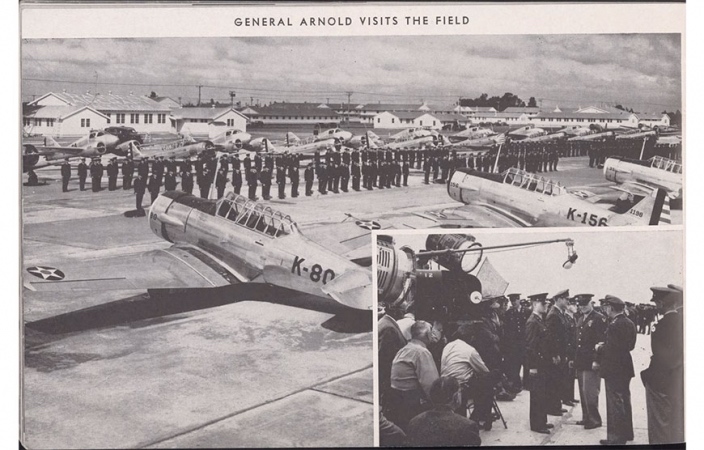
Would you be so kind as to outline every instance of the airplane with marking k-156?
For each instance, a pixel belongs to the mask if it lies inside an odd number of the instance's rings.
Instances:
[[[571,192],[558,183],[519,169],[511,168],[500,174],[490,174],[461,168],[454,173],[448,185],[448,192],[451,198],[474,207],[482,207],[508,220],[515,226],[595,226],[653,225],[670,224],[670,212],[669,199],[663,189],[657,189],[647,196],[635,196],[621,191],[621,198],[614,202],[588,192],[580,191]]]

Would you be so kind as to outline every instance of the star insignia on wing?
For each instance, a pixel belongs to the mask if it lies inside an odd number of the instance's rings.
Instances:
[[[49,267],[35,266],[33,267],[29,267],[27,270],[30,274],[48,281],[58,281],[64,279],[65,275],[61,270],[55,268]]]

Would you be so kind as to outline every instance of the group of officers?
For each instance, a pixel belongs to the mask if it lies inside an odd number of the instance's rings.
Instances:
[[[603,445],[624,444],[634,439],[630,390],[630,381],[635,376],[631,352],[635,346],[637,309],[615,296],[607,295],[596,304],[592,294],[570,295],[567,289],[549,298],[547,292],[522,298],[517,294],[482,300],[472,317],[462,317],[458,320],[423,320],[389,305],[379,322],[380,442],[382,446],[468,446],[480,444],[479,429],[489,430],[500,414],[496,400],[512,400],[499,395],[504,392],[515,394],[524,389],[530,391],[529,423],[531,431],[545,435],[553,432],[547,416],[561,416],[568,412],[563,406],[581,405],[581,419],[576,423],[587,430],[604,426],[598,405],[602,378],[606,389],[606,439],[599,441]],[[684,442],[683,291],[680,286],[651,287],[653,306],[660,318],[651,335],[652,358],[649,367],[640,374],[646,391],[649,443],[654,444]],[[579,400],[574,397],[575,379],[579,389]],[[455,392],[447,393],[448,386],[456,386]]]

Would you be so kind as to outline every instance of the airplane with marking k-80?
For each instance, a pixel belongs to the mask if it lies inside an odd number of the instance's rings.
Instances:
[[[62,279],[48,278],[34,266],[26,269],[39,280],[25,278],[25,287],[36,291],[67,290],[73,291],[147,289],[147,294],[119,300],[28,323],[27,328],[49,334],[57,334],[113,325],[208,308],[244,301],[264,301],[334,314],[323,326],[357,332],[371,330],[372,282],[370,266],[369,237],[372,227],[365,222],[332,224],[332,228],[347,227],[344,240],[333,232],[316,230],[316,241],[307,238],[290,217],[233,192],[218,200],[203,199],[178,191],[161,193],[148,212],[149,227],[156,235],[173,244],[170,248],[155,250],[138,255],[109,256],[98,261],[73,261],[70,267],[61,267]],[[101,268],[110,267],[110,277]],[[319,234],[325,234],[331,242],[326,242]]]
[[[500,174],[491,174],[461,168],[454,173],[448,185],[448,194],[455,200],[474,207],[481,207],[507,220],[515,226],[594,226],[657,225],[670,223],[670,212],[669,199],[663,189],[657,189],[647,196],[636,196],[620,191],[621,197],[615,201],[584,191],[568,191],[564,186],[534,174],[513,167]],[[461,213],[461,206],[454,215]]]

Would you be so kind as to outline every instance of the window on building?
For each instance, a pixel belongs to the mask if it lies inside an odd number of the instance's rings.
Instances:
[[[153,123],[153,114],[144,114],[144,122],[145,124],[149,124]]]
[[[81,121],[81,127],[84,128],[90,128],[90,118],[82,118]]]
[[[160,125],[161,124],[165,123],[166,114],[158,114],[157,117],[157,121]]]
[[[116,124],[122,124],[126,123],[125,120],[125,114],[123,113],[120,113],[116,114]]]
[[[42,126],[42,119],[40,118],[35,118],[34,121],[34,125],[37,126]]]
[[[56,120],[52,118],[48,118],[50,119],[47,119],[47,127],[53,127],[54,125],[54,121]]]
[[[377,123],[381,123],[381,119],[379,117],[377,120]]]
[[[130,123],[134,124],[138,124],[139,122],[139,114],[130,114]]]
[[[234,119],[227,119],[227,126],[230,127],[234,126]]]
[[[395,120],[393,117],[391,120],[392,125],[394,122],[395,124]]]
[[[433,121],[433,126],[437,125],[436,124],[436,121]]]
[[[29,118],[24,118],[23,121],[24,126],[30,126],[31,124],[31,119]]]
[[[109,124],[111,123],[111,113],[106,113],[107,118],[106,123]]]
[[[421,120],[419,124],[421,125],[419,126],[423,126],[423,121]]]

